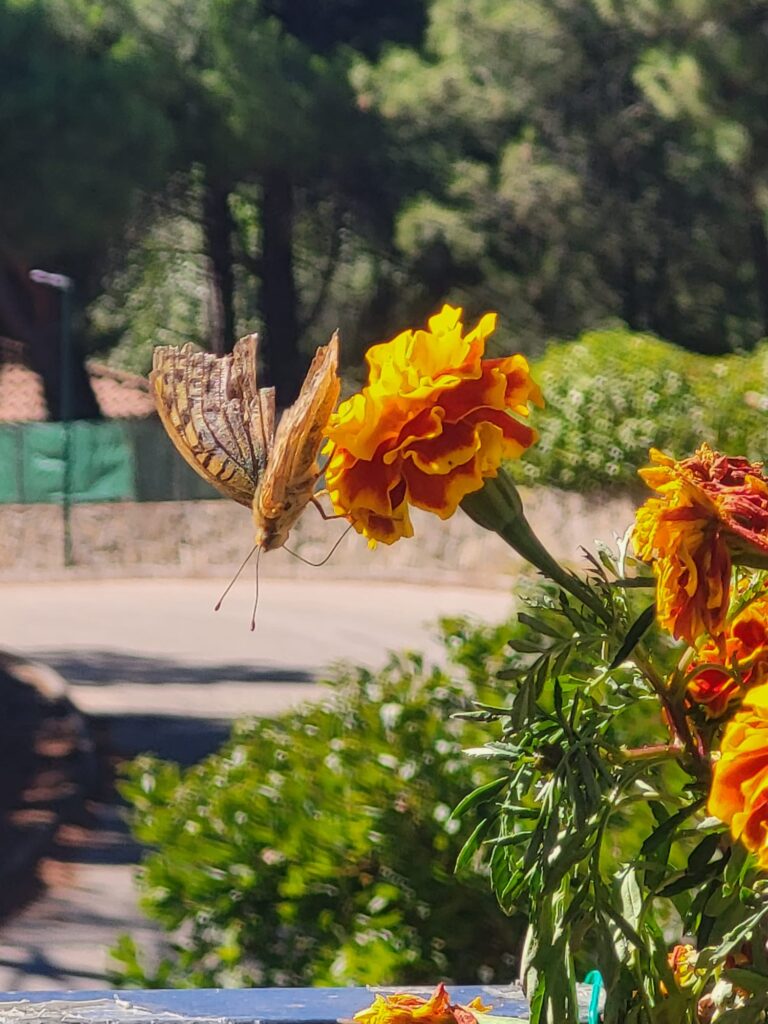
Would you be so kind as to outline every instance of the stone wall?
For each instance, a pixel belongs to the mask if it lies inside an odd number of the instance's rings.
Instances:
[[[0,580],[133,576],[231,576],[250,549],[252,532],[248,510],[230,501],[200,501],[183,502],[117,503],[74,506],[71,511],[72,566],[64,567],[62,509],[52,505],[0,506]],[[327,564],[321,568],[308,567],[283,550],[264,555],[260,568],[264,576],[302,577],[321,572],[335,577],[447,581],[501,587],[522,568],[519,558],[497,537],[481,529],[460,512],[445,523],[426,513],[414,514],[415,538],[387,547],[381,545],[371,552],[363,539],[351,530]],[[559,560],[576,567],[582,560],[579,547],[591,548],[596,537],[609,542],[624,533],[633,518],[634,504],[627,498],[588,496],[540,488],[523,493],[527,516],[543,542]],[[312,562],[323,559],[345,528],[341,521],[326,522],[310,506],[292,535],[288,546]]]

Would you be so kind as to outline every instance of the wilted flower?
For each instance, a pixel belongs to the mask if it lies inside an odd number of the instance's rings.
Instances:
[[[353,1019],[364,1024],[476,1024],[478,1013],[484,1014],[492,1008],[485,1006],[480,998],[475,998],[466,1006],[451,1003],[444,985],[440,982],[429,999],[406,993],[401,993],[390,995],[376,995],[371,1006],[355,1014]]]
[[[705,444],[690,458],[678,461],[652,448],[650,455],[656,465],[640,471],[642,478],[660,496],[651,498],[638,510],[633,540],[639,558],[652,563],[657,580],[657,613],[660,623],[677,637],[694,644],[705,632],[716,638],[722,634],[729,605],[732,560],[751,565],[768,565],[768,481],[763,474],[761,465],[721,455]]]
[[[688,694],[693,701],[703,707],[708,717],[719,718],[730,705],[739,699],[746,688],[764,682],[768,677],[768,594],[762,594],[745,607],[727,624],[721,642],[709,640],[699,649],[697,660],[691,666],[692,677],[688,687]]]
[[[749,689],[740,708],[726,726],[721,744],[721,756],[714,764],[708,807],[709,812],[728,824],[734,837],[741,840],[746,847],[757,855],[761,868],[768,868],[768,682]]]
[[[528,364],[522,355],[483,360],[486,340],[496,327],[496,314],[489,313],[465,336],[461,318],[462,310],[447,305],[428,322],[428,330],[406,330],[391,341],[371,347],[368,352],[369,379],[363,390],[340,404],[328,427],[326,485],[336,512],[349,517],[355,528],[372,542],[390,543],[413,535],[408,506],[429,510],[445,520],[452,515],[464,496],[481,488],[485,479],[496,475],[503,459],[516,458],[538,438],[535,430],[515,417],[528,416],[528,403],[542,404],[540,391],[530,376]]]

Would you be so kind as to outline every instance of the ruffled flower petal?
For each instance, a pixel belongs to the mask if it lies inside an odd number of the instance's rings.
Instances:
[[[541,393],[530,377],[527,361],[520,355],[484,361],[485,341],[495,328],[496,314],[486,314],[471,332],[465,334],[460,309],[447,306],[429,320],[428,330],[405,331],[391,341],[373,346],[368,352],[369,379],[363,390],[341,404],[329,423],[327,451],[331,457],[326,472],[326,484],[337,514],[345,515],[368,539],[388,543],[413,533],[404,503],[431,511],[444,519],[452,515],[465,496],[481,488],[485,479],[496,475],[503,459],[519,457],[538,438],[535,430],[519,419],[528,415],[529,403],[542,405]]]
[[[652,466],[640,471],[641,478],[660,496],[649,499],[638,511],[632,540],[639,558],[652,564],[657,580],[657,612],[660,623],[677,637],[694,645],[705,633],[717,638],[722,635],[730,602],[731,560],[759,557],[764,560],[768,554],[768,481],[762,476],[762,468],[741,458],[727,458],[703,444],[693,457],[678,462],[657,450],[651,449]]]
[[[768,594],[761,594],[740,610],[732,620],[727,623],[723,637],[717,641],[708,640],[700,648],[696,659],[690,666],[691,681],[688,686],[688,696],[694,703],[699,705],[710,719],[721,717],[732,705],[740,700],[745,690],[768,680]]]
[[[468,1005],[452,1004],[444,985],[440,982],[429,999],[407,993],[398,993],[390,995],[376,995],[371,1006],[355,1014],[353,1019],[361,1024],[477,1024],[477,1015],[487,1012],[491,1007],[484,1005],[481,999],[475,998]]]
[[[748,691],[741,707],[726,726],[722,741],[720,758],[714,763],[712,782],[708,804],[709,812],[729,824],[733,837],[741,840],[748,849],[757,855],[760,866],[768,869],[768,684],[764,683]]]

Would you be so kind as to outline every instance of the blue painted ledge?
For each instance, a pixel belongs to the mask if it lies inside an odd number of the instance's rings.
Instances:
[[[0,1024],[154,1024],[283,1024],[331,1024],[348,1019],[371,1003],[376,992],[408,991],[427,996],[430,989],[404,986],[396,989],[356,988],[151,990],[0,993]],[[493,1014],[528,1019],[527,1004],[518,986],[486,987],[448,986],[452,1001],[465,1004],[477,996],[493,1006]],[[579,986],[585,1021],[590,989],[585,986]]]

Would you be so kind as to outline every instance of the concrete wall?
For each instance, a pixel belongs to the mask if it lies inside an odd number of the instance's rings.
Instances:
[[[252,546],[252,531],[248,511],[232,502],[208,501],[75,505],[71,511],[73,566],[65,569],[63,557],[62,509],[54,505],[0,506],[0,579],[50,579],[66,577],[195,576],[230,577]],[[423,512],[413,515],[416,537],[370,551],[362,537],[350,530],[329,562],[320,569],[306,566],[283,550],[264,555],[261,566],[264,576],[303,577],[323,573],[335,577],[449,581],[502,587],[523,568],[518,557],[499,538],[476,526],[461,511],[445,523]],[[562,561],[576,568],[584,561],[579,546],[591,548],[596,537],[610,543],[627,529],[633,518],[634,506],[630,498],[589,496],[540,488],[523,493],[527,515],[544,544]],[[288,542],[293,549],[312,561],[324,558],[345,527],[341,521],[324,522],[314,508],[309,507]]]

